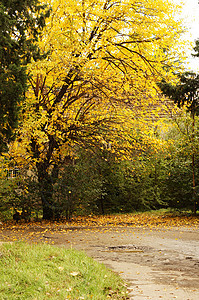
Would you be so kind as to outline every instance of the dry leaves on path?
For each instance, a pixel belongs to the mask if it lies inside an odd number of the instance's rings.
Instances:
[[[194,229],[198,229],[199,225],[199,216],[187,215],[161,214],[155,214],[144,212],[146,213],[128,214],[107,215],[101,216],[92,215],[88,216],[80,216],[72,218],[70,221],[62,221],[60,222],[56,221],[52,222],[48,221],[31,222],[27,223],[23,222],[17,224],[13,221],[6,222],[0,225],[0,234],[7,230],[11,231],[17,235],[18,235],[19,231],[22,235],[24,231],[30,230],[29,235],[34,237],[38,235],[39,236],[42,234],[46,238],[50,238],[49,234],[53,235],[55,231],[56,232],[64,233],[67,230],[73,229],[77,226],[77,229],[82,228],[89,228],[91,231],[93,228],[102,227],[108,228],[119,227],[131,227],[154,228],[178,228],[185,227]]]

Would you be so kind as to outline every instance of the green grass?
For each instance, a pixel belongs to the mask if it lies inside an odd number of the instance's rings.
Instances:
[[[120,277],[108,269],[103,265],[98,263],[83,253],[72,249],[65,249],[43,244],[28,244],[20,242],[14,243],[7,243],[0,245],[0,299],[33,299],[37,300],[44,299],[72,299],[76,300],[85,299],[101,300],[106,299],[127,299],[124,285]]]
[[[162,208],[164,209],[151,210],[145,211],[140,213],[150,214],[148,215],[163,216],[169,216],[167,215],[174,216],[189,215],[193,215],[193,213],[190,209],[186,209],[180,208],[182,209],[168,208]],[[134,213],[137,214],[139,214],[139,212]],[[197,212],[198,214],[198,211]]]

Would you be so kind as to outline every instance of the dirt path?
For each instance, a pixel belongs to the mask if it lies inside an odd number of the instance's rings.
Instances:
[[[105,264],[112,269],[117,272],[128,282],[129,286],[130,299],[140,300],[153,299],[166,299],[195,300],[199,299],[199,230],[182,228],[178,229],[151,229],[124,227],[113,228],[109,227],[69,227],[62,225],[51,227],[45,227],[37,225],[27,227],[21,226],[12,229],[4,228],[0,231],[0,240],[4,241],[22,239],[30,241],[41,241],[64,247],[72,247],[80,250],[84,250],[88,255]]]

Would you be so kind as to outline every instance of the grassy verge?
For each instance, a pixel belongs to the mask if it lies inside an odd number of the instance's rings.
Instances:
[[[81,252],[70,249],[59,248],[48,245],[40,244],[34,244],[30,245],[22,242],[8,243],[0,245],[0,299],[33,299],[37,300],[44,299],[75,299],[73,300],[88,299],[100,300],[107,299],[127,299],[124,286],[121,279],[115,274],[103,265],[96,262]]]

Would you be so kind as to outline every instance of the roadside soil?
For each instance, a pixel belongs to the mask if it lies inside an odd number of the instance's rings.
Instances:
[[[6,242],[20,240],[37,243],[42,242],[52,244],[61,247],[74,248],[85,251],[88,255],[103,263],[116,272],[127,282],[130,299],[140,300],[153,299],[166,299],[195,300],[199,299],[199,227],[187,228],[183,227],[170,229],[158,228],[132,227],[90,226],[84,227],[61,223],[54,224],[36,223],[29,224],[19,224],[11,226],[0,225],[0,242]]]

